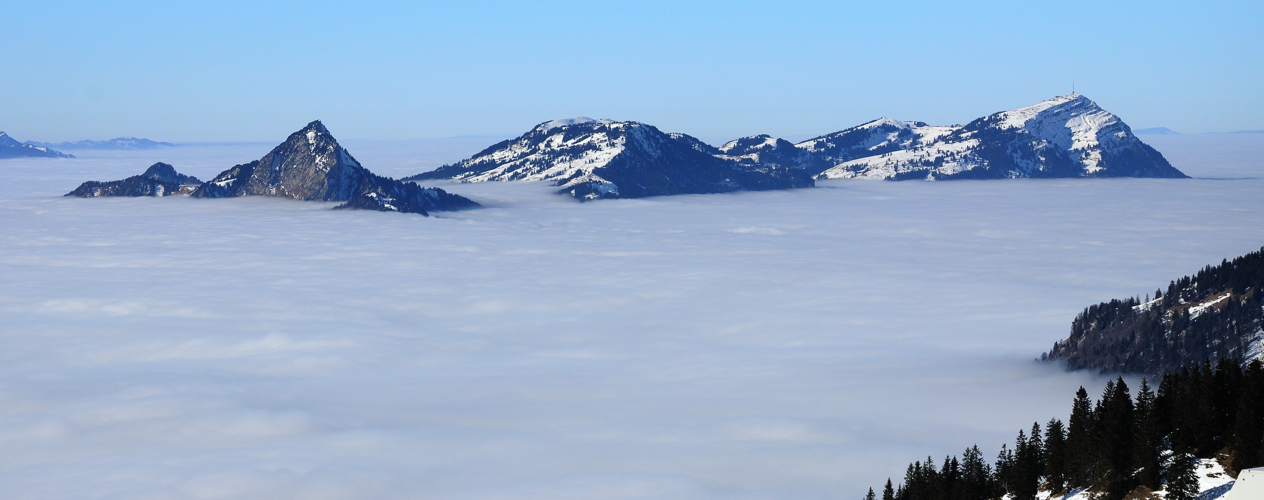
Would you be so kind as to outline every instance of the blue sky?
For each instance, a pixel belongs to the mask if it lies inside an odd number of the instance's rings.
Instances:
[[[448,3],[216,2],[212,4],[17,2],[3,8],[10,20],[1,31],[0,129],[22,140],[61,141],[133,135],[171,141],[277,140],[313,119],[322,119],[342,139],[400,139],[515,134],[548,119],[581,115],[641,121],[713,141],[762,132],[795,139],[830,132],[882,116],[944,124],[964,122],[987,113],[1023,106],[1076,88],[1136,128],[1165,126],[1184,132],[1221,132],[1264,127],[1264,9],[1258,3],[1226,2],[1213,6],[1176,2],[1009,2],[957,4],[942,2],[742,2],[677,4],[673,2],[476,2]]]

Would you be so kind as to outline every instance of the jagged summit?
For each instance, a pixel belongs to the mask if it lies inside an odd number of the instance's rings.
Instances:
[[[316,120],[297,131],[259,160],[235,166],[223,172],[193,192],[191,196],[201,198],[220,198],[242,196],[258,196],[281,197],[312,201],[345,201],[338,208],[352,208],[407,212],[425,214],[429,211],[478,207],[477,203],[460,196],[450,194],[438,188],[422,188],[414,184],[375,175],[367,170],[338,143],[321,121]]]
[[[627,198],[686,193],[713,193],[743,190],[774,189],[812,185],[804,174],[775,166],[754,164],[719,157],[715,148],[685,134],[667,134],[650,125],[633,121],[597,120],[581,117],[544,122],[518,138],[496,144],[466,160],[405,179],[452,179],[467,182],[505,181],[549,181],[562,188],[558,191],[583,200],[603,198]]]
[[[11,137],[6,133],[0,130],[0,159],[7,158],[30,157],[65,158],[73,158],[73,155],[62,153],[45,147],[22,143]]]
[[[363,166],[343,149],[320,121],[316,120],[295,132],[261,159],[250,164],[249,173],[226,171],[193,194],[194,197],[213,197],[257,195],[282,197],[312,201],[345,201],[350,199],[359,183]]]

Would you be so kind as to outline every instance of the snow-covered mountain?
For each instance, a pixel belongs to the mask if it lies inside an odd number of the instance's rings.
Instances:
[[[812,179],[800,170],[767,163],[758,163],[727,157],[715,148],[687,135],[663,133],[653,126],[631,121],[597,120],[581,117],[542,123],[520,137],[496,144],[463,161],[410,177],[404,180],[451,179],[467,182],[505,181],[550,181],[561,187],[559,192],[584,200],[604,198],[631,198],[660,195],[776,189],[812,186]]]
[[[120,196],[124,197],[188,195],[202,183],[196,177],[180,174],[171,165],[159,162],[151,166],[142,174],[121,180],[104,182],[94,181],[85,182],[65,196],[88,197],[105,197]]]
[[[219,198],[241,196],[266,196],[318,201],[346,201],[337,208],[350,208],[405,212],[425,214],[430,211],[478,207],[478,203],[436,188],[423,188],[415,184],[375,175],[363,167],[339,144],[320,121],[313,121],[304,128],[292,134],[283,142],[259,160],[235,166],[225,171],[193,192],[192,197]]]
[[[880,132],[847,144],[856,144],[846,154],[826,155],[829,160],[843,160],[819,174],[817,178],[923,179],[1050,177],[1151,177],[1182,178],[1186,176],[1167,162],[1157,151],[1140,141],[1123,121],[1082,95],[1072,94],[1053,98],[1029,107],[996,113],[973,121],[963,126],[934,127],[918,122],[877,121],[871,128]],[[798,146],[811,151],[830,151],[828,141],[813,139]],[[869,152],[852,158],[847,155],[859,153],[858,147]],[[852,135],[864,135],[854,129]]]
[[[85,140],[74,142],[50,143],[31,141],[26,141],[26,144],[42,147],[65,149],[126,150],[142,150],[155,149],[163,147],[174,147],[172,143],[153,141],[145,138],[125,137],[121,137],[102,141]]]
[[[37,146],[20,142],[7,135],[4,131],[0,131],[0,159],[7,158],[30,157],[69,158],[73,158],[73,155],[62,153],[46,147]]]

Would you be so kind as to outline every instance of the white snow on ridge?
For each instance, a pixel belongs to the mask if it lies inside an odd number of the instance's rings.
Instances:
[[[1030,136],[1030,147],[1037,152],[1037,158],[1021,155],[1015,150],[1010,150],[1017,170],[1009,173],[1010,177],[1018,177],[1039,169],[1044,159],[1043,152],[1052,147],[1071,154],[1072,160],[1080,164],[1085,174],[1092,174],[1102,170],[1103,151],[1111,152],[1132,146],[1137,140],[1128,134],[1124,125],[1116,116],[1098,107],[1096,103],[1077,93],[1053,98],[1031,106],[998,113],[987,117],[997,122],[982,129],[1020,130]],[[919,138],[900,151],[852,160],[838,165],[820,174],[818,179],[855,178],[888,179],[897,174],[912,170],[928,170],[928,175],[950,175],[979,167],[986,167],[988,163],[969,151],[979,145],[978,140],[955,132],[962,130],[962,126],[917,126],[911,122],[901,122],[884,118],[858,127],[873,128],[883,124],[911,130]],[[870,151],[886,144],[871,137]],[[817,146],[810,141],[801,144],[810,150]]]
[[[591,199],[608,194],[619,194],[617,185],[595,174],[594,170],[604,166],[627,149],[630,141],[634,141],[639,150],[652,157],[661,155],[661,147],[648,135],[648,126],[637,122],[620,122],[612,120],[595,120],[582,117],[568,120],[555,120],[537,127],[536,132],[552,133],[542,140],[533,134],[521,137],[506,147],[483,156],[477,156],[464,161],[465,165],[496,164],[496,168],[454,176],[454,180],[470,183],[497,181],[560,181],[563,189],[589,184],[594,190],[585,197]],[[600,130],[568,137],[558,128],[597,123],[610,126],[605,130]]]
[[[607,124],[618,123],[614,120],[606,119],[595,120],[591,118],[582,116],[573,118],[552,120],[544,123],[535,128],[539,131],[548,131],[556,128],[560,128],[575,125],[594,123]]]
[[[921,165],[942,158],[942,164],[931,171],[936,174],[949,175],[971,169],[982,164],[982,160],[971,152],[979,144],[975,138],[964,141],[933,143],[931,145],[899,150],[881,155],[861,158],[842,163],[822,173],[817,177],[827,179],[846,179],[851,178],[880,180],[892,178],[898,174],[918,169]]]

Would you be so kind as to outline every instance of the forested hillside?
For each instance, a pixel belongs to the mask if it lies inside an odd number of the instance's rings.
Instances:
[[[1168,500],[1187,500],[1198,497],[1198,479],[1194,472],[1195,458],[1217,458],[1231,476],[1237,471],[1264,465],[1264,367],[1258,359],[1244,367],[1235,359],[1224,359],[1213,366],[1210,361],[1163,375],[1156,394],[1144,378],[1134,397],[1122,377],[1107,384],[1101,397],[1094,402],[1082,387],[1074,397],[1069,418],[1065,423],[1055,417],[1043,427],[1035,422],[1029,432],[1021,429],[1013,446],[1004,445],[993,464],[984,459],[977,446],[967,448],[961,457],[946,457],[938,464],[931,458],[910,464],[901,485],[893,486],[889,479],[880,497],[884,500],[989,500],[1011,495],[1014,500],[1032,500],[1041,490],[1056,494],[1086,487],[1103,500],[1119,500],[1135,493],[1137,499],[1152,491],[1166,490]],[[869,500],[876,496],[871,489]]]
[[[1215,360],[1233,358],[1248,361],[1264,357],[1264,295],[1260,290],[1264,282],[1264,254],[1257,251],[1214,266],[1207,266],[1196,274],[1172,281],[1166,290],[1155,290],[1153,299],[1128,298],[1101,303],[1087,308],[1074,319],[1068,339],[1056,342],[1051,351],[1042,355],[1042,359],[1064,361],[1069,369],[1094,369],[1106,372],[1140,373],[1153,375],[1175,370],[1204,358]]]

